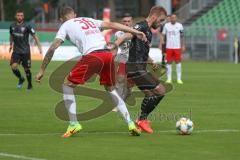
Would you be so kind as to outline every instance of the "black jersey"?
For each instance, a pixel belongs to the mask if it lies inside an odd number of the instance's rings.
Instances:
[[[146,63],[148,59],[149,53],[150,45],[152,38],[152,34],[151,29],[148,25],[147,21],[145,20],[138,23],[134,26],[134,29],[138,30],[144,33],[146,33],[145,34],[147,38],[147,42],[145,42],[137,38],[136,36],[132,39],[129,52],[129,57],[128,62],[142,63]]]
[[[28,25],[25,23],[20,24],[14,23],[10,26],[10,34],[13,38],[14,47],[13,48],[13,52],[19,54],[29,54],[30,52],[29,38],[29,34],[33,35],[34,33],[35,35],[35,30],[29,25]]]

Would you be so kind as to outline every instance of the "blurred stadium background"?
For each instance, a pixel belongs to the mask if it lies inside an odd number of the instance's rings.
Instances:
[[[33,25],[36,29],[41,42],[45,52],[49,45],[54,38],[59,25],[59,12],[62,7],[68,5],[74,8],[78,16],[84,16],[113,21],[119,21],[121,16],[122,15],[127,12],[133,15],[135,22],[138,21],[148,14],[150,8],[155,4],[164,6],[167,10],[168,14],[175,13],[179,17],[179,21],[184,24],[185,30],[187,52],[184,56],[185,59],[216,61],[223,61],[236,62],[239,58],[238,50],[240,27],[240,1],[238,0],[130,0],[51,0],[0,0],[0,51],[0,59],[9,59],[10,55],[8,52],[9,36],[9,26],[14,20],[15,10],[19,8],[23,9],[25,13],[25,20]],[[70,43],[66,42],[60,53],[56,54],[55,60],[57,59],[61,60],[69,57],[64,57],[63,52],[71,52],[78,55],[76,48],[70,47]],[[154,48],[158,48],[159,40],[159,31],[155,29],[152,43]],[[42,55],[39,56],[37,48],[36,49],[32,43],[32,55],[33,59],[42,59]],[[109,42],[115,38],[112,35],[113,31],[108,31],[106,34],[106,38]],[[157,54],[157,49],[153,54]]]

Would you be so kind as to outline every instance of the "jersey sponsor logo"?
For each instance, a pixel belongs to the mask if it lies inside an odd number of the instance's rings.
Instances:
[[[13,33],[15,36],[19,37],[23,37],[25,35],[22,33]]]

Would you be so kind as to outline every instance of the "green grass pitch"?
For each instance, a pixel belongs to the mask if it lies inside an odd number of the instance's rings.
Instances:
[[[67,123],[58,119],[55,115],[54,110],[55,104],[62,99],[62,95],[52,90],[48,84],[48,78],[54,69],[62,63],[58,62],[52,62],[47,69],[45,77],[41,84],[34,83],[34,89],[31,91],[26,91],[26,82],[21,90],[15,89],[17,81],[12,74],[7,61],[0,61],[0,159],[8,160],[15,159],[31,159],[35,160],[39,159],[56,160],[84,159],[93,160],[99,159],[106,160],[138,160],[142,159],[149,160],[177,160],[181,159],[188,160],[232,160],[240,158],[240,65],[225,63],[183,62],[183,75],[184,85],[180,86],[174,84],[175,88],[170,94],[168,94],[151,116],[152,123],[155,133],[151,135],[143,133],[140,137],[130,137],[127,132],[127,127],[120,117],[117,113],[110,113],[102,117],[90,121],[82,122],[83,128],[82,132],[74,137],[67,139],[61,138],[61,134],[66,130]],[[180,136],[175,133],[175,124],[174,115],[190,114],[190,110],[192,119],[195,124],[195,128],[193,134],[189,136]],[[77,106],[79,113],[88,110],[89,106],[94,106],[98,104],[98,100],[91,99],[77,96]],[[131,114],[136,117],[142,99],[138,99],[135,107],[129,107]],[[33,62],[32,72],[35,77],[41,62],[39,62]],[[91,85],[100,89],[97,83]],[[24,73],[21,67],[22,74]]]

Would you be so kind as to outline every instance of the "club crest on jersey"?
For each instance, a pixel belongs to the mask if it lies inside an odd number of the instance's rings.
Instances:
[[[140,27],[137,23],[134,27],[134,29],[139,29]]]
[[[24,32],[25,31],[25,27],[21,27],[21,31]]]

